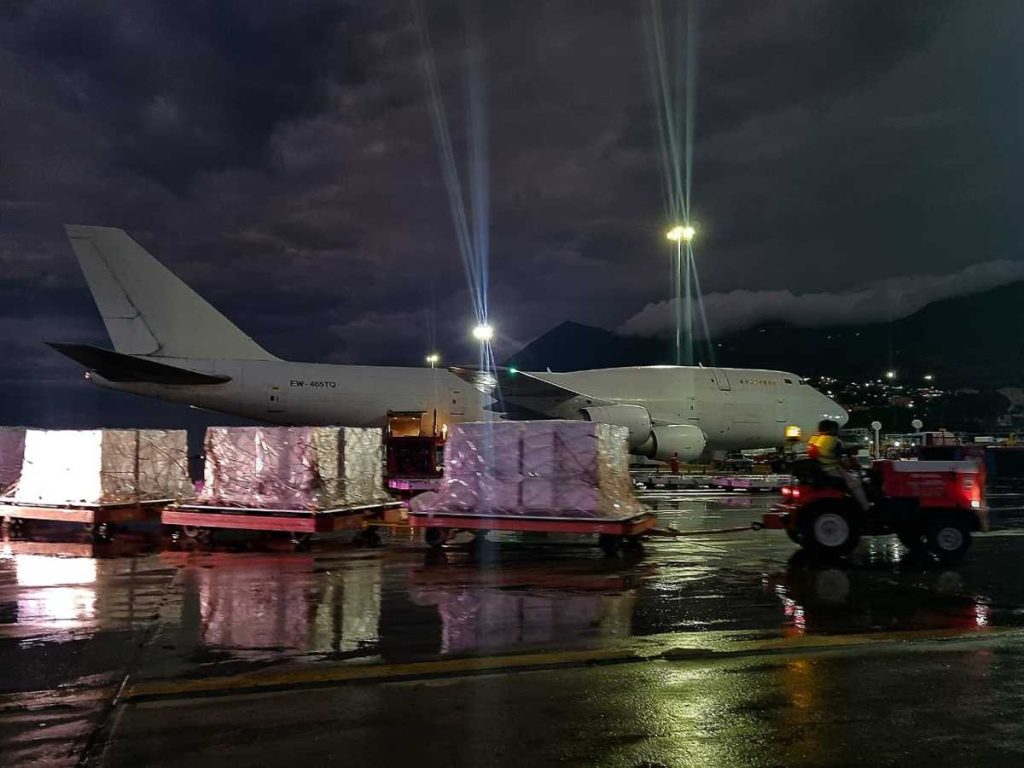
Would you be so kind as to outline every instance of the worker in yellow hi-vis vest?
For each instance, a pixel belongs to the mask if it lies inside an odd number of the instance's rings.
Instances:
[[[823,419],[818,426],[818,430],[808,441],[808,454],[811,459],[816,461],[823,474],[843,481],[851,494],[863,510],[867,511],[871,506],[860,478],[859,471],[843,465],[846,459],[841,442],[838,437],[839,427],[837,422]]]

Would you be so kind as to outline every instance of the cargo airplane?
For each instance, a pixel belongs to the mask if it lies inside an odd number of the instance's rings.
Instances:
[[[703,367],[660,366],[601,369],[561,373],[519,371],[506,367],[489,376],[467,368],[391,367],[302,363],[282,360],[270,354],[148,253],[122,229],[66,225],[66,231],[113,344],[113,350],[82,344],[54,343],[50,346],[84,366],[91,381],[99,386],[275,424],[294,425],[385,426],[393,413],[421,419],[428,430],[489,417],[583,419],[627,427],[632,453],[665,461],[676,453],[682,461],[696,460],[712,451],[782,445],[787,428],[799,427],[806,435],[824,417],[846,423],[844,409],[793,374],[778,371]]]

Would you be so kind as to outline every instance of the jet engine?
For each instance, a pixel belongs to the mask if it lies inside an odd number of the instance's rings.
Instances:
[[[620,405],[583,408],[581,412],[585,420],[625,427],[629,430],[629,453],[666,462],[676,453],[682,462],[696,461],[703,455],[707,441],[706,435],[699,427],[692,425],[653,425],[649,412],[642,405]]]
[[[635,453],[642,448],[646,448],[651,443],[652,433],[652,422],[649,412],[643,406],[633,405],[615,405],[609,406],[588,407],[580,410],[585,421],[604,423],[628,428],[629,432],[628,444],[631,453]]]
[[[692,462],[699,460],[706,448],[707,438],[704,432],[696,425],[661,425],[654,427],[650,446],[644,446],[646,450],[642,455],[664,462],[669,461],[674,453],[678,454],[679,461]]]

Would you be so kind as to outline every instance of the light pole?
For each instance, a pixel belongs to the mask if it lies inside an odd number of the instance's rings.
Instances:
[[[697,232],[691,224],[673,226],[666,234],[666,238],[676,243],[675,263],[673,272],[675,285],[680,286],[685,282],[684,291],[675,290],[675,310],[676,330],[675,337],[676,365],[682,365],[683,312],[685,311],[685,318],[687,349],[687,365],[693,365],[693,319],[691,289],[691,255],[690,244]],[[687,246],[687,258],[685,271],[683,267],[682,250],[684,241]],[[685,300],[679,294],[684,292]]]
[[[873,421],[870,426],[874,432],[875,454],[876,459],[881,459],[880,450],[880,432],[882,428],[881,422],[877,421]]]
[[[433,370],[441,360],[439,353],[433,352],[426,357],[426,361]]]

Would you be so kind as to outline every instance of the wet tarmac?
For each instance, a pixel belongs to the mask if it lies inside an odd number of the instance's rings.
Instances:
[[[806,562],[781,531],[752,531],[651,539],[644,551],[608,558],[589,540],[504,537],[482,546],[459,545],[431,554],[408,532],[395,532],[383,547],[370,549],[335,540],[295,553],[283,542],[230,542],[186,550],[137,534],[100,545],[48,528],[4,543],[0,558],[0,751],[5,765],[275,765],[295,762],[374,766],[414,760],[418,765],[675,765],[1019,764],[1024,756],[1022,638],[1024,634],[1024,529],[1011,526],[978,537],[967,562],[953,570],[906,554],[892,537],[870,539],[844,564],[822,567]],[[664,525],[687,531],[740,527],[759,517],[771,496],[658,492],[646,497]]]

